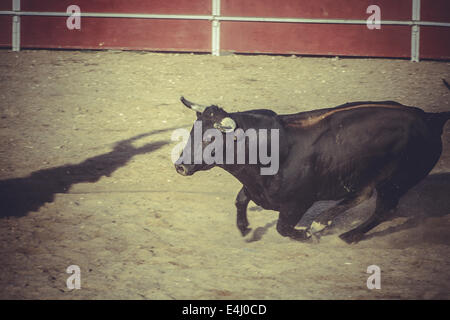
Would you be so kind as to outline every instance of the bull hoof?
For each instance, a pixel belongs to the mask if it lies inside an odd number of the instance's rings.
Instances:
[[[299,241],[305,241],[310,239],[311,237],[311,233],[308,228],[304,227],[297,229],[289,225],[282,222],[282,221],[278,220],[277,227],[276,226],[278,233],[284,237],[288,237],[291,239]]]
[[[339,238],[346,242],[347,244],[351,244],[358,243],[364,236],[364,234],[358,233],[354,233],[350,231],[339,235]]]
[[[318,233],[324,230],[327,226],[327,225],[322,224],[319,222],[313,221],[311,225],[310,229],[313,234],[316,233]]]
[[[292,239],[298,241],[304,241],[311,240],[311,233],[309,230],[305,228],[305,229],[292,229],[288,236]]]
[[[239,229],[241,233],[242,237],[244,237],[249,233],[250,233],[252,229],[250,228],[244,227],[246,228],[241,228]]]

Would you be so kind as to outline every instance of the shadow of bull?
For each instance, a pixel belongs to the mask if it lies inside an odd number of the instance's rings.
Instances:
[[[166,131],[171,129],[164,129],[142,134],[115,143],[113,150],[104,154],[89,158],[78,164],[71,164],[35,171],[26,177],[9,179],[0,181],[0,218],[5,217],[18,217],[23,216],[32,211],[36,211],[44,204],[54,201],[55,194],[62,193],[66,193],[73,184],[88,182],[93,183],[98,181],[103,176],[110,176],[115,170],[126,165],[133,156],[149,153],[154,151],[169,143],[165,141],[160,141],[146,144],[140,147],[134,147],[131,143],[137,140],[160,132]]]

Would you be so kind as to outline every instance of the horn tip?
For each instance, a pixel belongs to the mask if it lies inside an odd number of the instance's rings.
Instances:
[[[180,99],[180,100],[182,103],[183,104],[188,107],[191,108],[192,104],[192,103],[188,101],[188,100],[183,97],[185,96],[181,96]]]

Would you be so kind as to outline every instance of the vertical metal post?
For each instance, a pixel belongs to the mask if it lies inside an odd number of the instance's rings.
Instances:
[[[220,14],[220,7],[221,5],[220,0],[212,0],[212,17],[213,15],[212,22],[212,55],[215,56],[219,56],[220,54],[220,21],[216,18],[221,15]]]
[[[15,51],[20,51],[20,16],[15,14],[12,18],[12,50]],[[12,0],[12,7],[13,11],[17,12],[20,11],[20,0]]]
[[[413,24],[411,32],[411,61],[414,62],[419,62],[420,58],[420,26],[416,24]],[[421,1],[419,0],[412,0],[412,19],[413,23],[421,21],[420,20],[420,7]]]

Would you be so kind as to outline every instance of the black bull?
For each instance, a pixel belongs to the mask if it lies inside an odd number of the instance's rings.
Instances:
[[[273,175],[260,175],[260,164],[216,164],[236,177],[243,185],[236,199],[238,228],[244,237],[248,233],[247,206],[250,200],[265,209],[279,211],[277,230],[280,234],[298,240],[306,240],[332,224],[333,218],[370,197],[374,188],[377,192],[376,209],[367,221],[339,237],[348,243],[357,242],[370,230],[389,217],[396,207],[400,198],[430,172],[440,157],[442,150],[441,136],[444,124],[450,117],[450,112],[428,113],[418,108],[405,106],[392,101],[347,103],[338,107],[286,115],[279,115],[269,110],[255,110],[243,112],[229,113],[216,106],[201,106],[181,98],[182,103],[197,112],[197,120],[202,121],[203,131],[213,128],[228,132],[240,128],[245,130],[252,128],[279,129],[279,171]],[[320,214],[309,228],[294,228],[303,215],[313,203],[320,200],[341,200],[336,206]],[[176,169],[181,175],[190,175],[197,171],[210,169],[214,164],[177,164]],[[186,146],[183,154],[188,151]],[[203,141],[203,147],[208,143]]]

